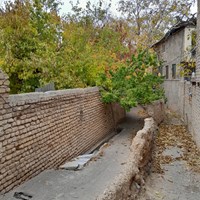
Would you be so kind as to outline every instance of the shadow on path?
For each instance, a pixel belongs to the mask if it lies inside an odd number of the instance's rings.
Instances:
[[[130,112],[127,113],[124,122],[120,124],[120,128],[121,127],[125,129],[131,129],[135,131],[135,133],[141,129],[143,128],[144,124],[144,120],[147,116],[144,111],[142,107],[138,106],[139,107],[133,108],[131,109]]]

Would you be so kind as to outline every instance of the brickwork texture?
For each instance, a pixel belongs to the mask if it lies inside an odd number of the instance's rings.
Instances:
[[[0,192],[4,193],[25,181],[35,176],[46,169],[52,168],[56,168],[66,161],[87,151],[111,132],[113,131],[114,126],[114,122],[118,122],[125,117],[125,112],[119,105],[104,105],[100,100],[99,88],[91,88],[66,90],[41,93],[33,93],[14,95],[9,95],[9,83],[8,78],[0,69]],[[111,106],[113,106],[115,121],[112,117]]]

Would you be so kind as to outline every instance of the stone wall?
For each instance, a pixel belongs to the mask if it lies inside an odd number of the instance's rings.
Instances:
[[[8,95],[9,91],[9,84],[8,77],[3,74],[0,69],[0,158],[0,189],[1,193],[5,193],[21,183],[35,176],[44,170],[50,168],[56,168],[64,162],[80,154],[85,152],[101,140],[113,130],[114,126],[114,122],[111,111],[111,106],[102,104],[100,100],[100,96],[98,88],[76,89],[57,91],[42,93],[34,93],[14,95]],[[113,105],[115,122],[118,122],[126,116],[124,110],[117,105]]]
[[[195,140],[198,146],[200,147],[200,84],[196,83],[192,84],[191,82],[187,81],[175,81],[170,80],[172,81],[165,81],[164,85],[165,93],[165,94],[167,98],[167,107],[176,112],[182,117],[190,132],[192,133]]]

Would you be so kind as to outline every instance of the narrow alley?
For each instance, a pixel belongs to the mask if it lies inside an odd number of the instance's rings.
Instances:
[[[127,158],[130,153],[130,146],[133,139],[138,130],[142,129],[144,122],[144,118],[138,115],[139,109],[134,107],[131,112],[127,114],[126,120],[120,125],[122,131],[106,142],[97,151],[95,155],[91,160],[83,169],[79,170],[67,170],[57,169],[47,170],[43,172],[39,175],[16,188],[8,193],[4,195],[0,195],[0,200],[16,200],[15,194],[21,194],[19,193],[27,194],[32,197],[31,200],[72,200],[76,199],[83,200],[94,200],[106,190],[112,183],[116,176],[123,172],[127,161]]]

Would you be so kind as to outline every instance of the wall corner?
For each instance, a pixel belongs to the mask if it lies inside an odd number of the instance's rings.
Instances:
[[[7,102],[7,99],[9,95],[10,90],[9,85],[9,79],[7,75],[0,69],[0,105],[1,105]]]

